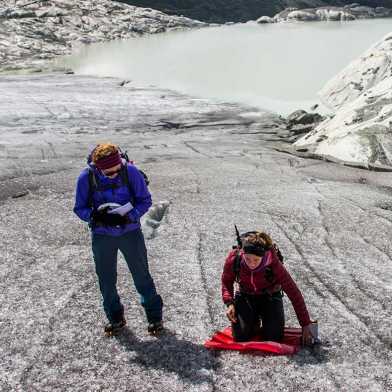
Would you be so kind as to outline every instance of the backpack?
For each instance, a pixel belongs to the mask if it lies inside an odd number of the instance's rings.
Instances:
[[[134,201],[132,196],[134,193],[130,184],[127,169],[127,165],[122,166],[119,174],[121,179],[121,184],[114,184],[102,185],[99,180],[99,179],[95,174],[94,170],[89,166],[92,160],[92,155],[94,150],[93,149],[87,158],[88,169],[89,191],[89,206],[93,207],[93,196],[94,192],[103,192],[109,189],[113,190],[118,188],[124,186],[128,187],[131,198],[131,203],[134,204]],[[134,162],[130,160],[127,151],[123,151],[119,148],[120,155],[127,163],[134,164]],[[149,180],[146,174],[142,170],[138,169],[141,174],[142,174],[147,186],[150,184]]]

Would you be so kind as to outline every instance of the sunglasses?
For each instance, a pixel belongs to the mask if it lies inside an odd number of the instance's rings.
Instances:
[[[104,175],[108,177],[110,177],[116,175],[121,171],[121,167],[113,171],[107,171],[103,172]]]

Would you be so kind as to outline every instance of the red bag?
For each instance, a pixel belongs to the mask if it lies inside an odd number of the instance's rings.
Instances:
[[[268,353],[278,355],[293,355],[298,351],[301,345],[302,332],[301,328],[285,328],[283,341],[281,343],[269,341],[256,340],[245,342],[235,342],[232,337],[231,326],[221,331],[216,332],[211,339],[205,342],[204,346],[209,349],[222,350],[233,350],[243,352],[253,352]]]

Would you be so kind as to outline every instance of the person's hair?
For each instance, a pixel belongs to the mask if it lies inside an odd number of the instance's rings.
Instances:
[[[115,145],[111,143],[102,143],[97,145],[97,146],[94,150],[92,155],[92,159],[93,163],[95,163],[99,160],[108,156],[114,153],[118,152],[118,147]]]
[[[244,237],[244,241],[250,244],[257,246],[261,246],[265,248],[269,248],[272,247],[273,243],[271,237],[267,234],[263,232],[256,231],[255,233],[250,233],[246,236]]]

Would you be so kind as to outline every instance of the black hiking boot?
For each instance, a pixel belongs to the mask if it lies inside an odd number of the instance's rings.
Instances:
[[[149,334],[155,336],[159,335],[164,329],[162,321],[158,321],[160,322],[149,323],[148,327],[147,329]]]
[[[104,331],[106,336],[110,337],[118,335],[126,324],[126,321],[124,317],[123,319],[118,322],[115,322],[109,323],[105,326]]]

